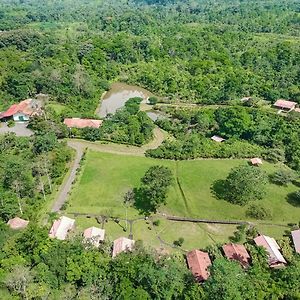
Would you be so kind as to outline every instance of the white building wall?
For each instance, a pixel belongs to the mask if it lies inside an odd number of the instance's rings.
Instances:
[[[17,122],[28,121],[29,121],[29,116],[25,114],[21,113],[18,113],[13,115],[13,120]]]

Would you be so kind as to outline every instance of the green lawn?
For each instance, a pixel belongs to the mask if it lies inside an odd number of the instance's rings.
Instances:
[[[160,212],[180,216],[185,216],[212,219],[237,220],[250,220],[245,216],[246,207],[241,207],[215,198],[211,189],[213,183],[217,180],[225,178],[232,167],[248,163],[244,160],[204,160],[182,161],[178,162],[165,160],[159,160],[136,156],[128,156],[89,151],[81,174],[70,195],[67,213],[77,212],[107,214],[124,218],[126,210],[123,204],[123,196],[128,189],[138,186],[141,178],[150,166],[158,164],[170,167],[177,178],[174,182],[169,192],[166,206],[160,208]],[[225,242],[234,230],[236,226],[180,223],[162,220],[162,224],[156,229],[161,231],[160,236],[167,242],[171,243],[180,236],[185,237],[185,247],[191,248],[197,245],[204,246],[216,242]],[[287,202],[286,197],[289,193],[297,190],[297,186],[280,187],[273,184],[268,184],[265,198],[258,202],[270,209],[273,215],[272,219],[261,222],[252,221],[257,223],[259,230],[267,234],[271,234],[276,237],[280,237],[287,228],[278,226],[271,226],[263,223],[286,224],[292,222],[299,222],[300,207],[295,207]],[[145,239],[155,247],[159,246],[155,230],[149,230],[145,221],[139,221],[132,226],[135,239]],[[108,234],[113,239],[121,235],[128,235],[121,227],[110,220],[105,226]],[[265,162],[262,167],[270,174],[279,167]],[[133,208],[128,208],[128,218],[140,217],[137,211]],[[83,229],[91,219],[81,218],[80,225]]]

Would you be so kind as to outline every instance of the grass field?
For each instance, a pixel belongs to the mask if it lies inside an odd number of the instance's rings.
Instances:
[[[178,162],[165,160],[159,160],[135,156],[128,156],[89,151],[80,176],[71,193],[67,213],[93,213],[109,215],[124,218],[126,212],[123,203],[123,196],[128,189],[139,186],[140,179],[151,165],[164,165],[170,167],[178,180],[174,180],[169,192],[166,206],[160,208],[160,212],[174,215],[212,219],[235,220],[250,220],[244,215],[247,207],[241,207],[215,198],[211,188],[215,181],[226,177],[231,168],[238,165],[248,163],[244,160],[205,160],[183,161]],[[177,237],[185,236],[185,247],[190,248],[199,245],[203,247],[211,243],[224,242],[233,232],[236,226],[177,223],[161,219],[161,225],[156,229],[160,231],[160,236],[167,242],[172,243]],[[299,188],[295,186],[281,187],[268,183],[266,197],[258,202],[270,209],[272,213],[272,219],[262,222],[258,222],[258,229],[267,234],[271,234],[276,237],[280,237],[287,228],[280,226],[271,226],[263,223],[270,223],[286,225],[291,222],[299,222],[300,214],[300,207],[296,207],[287,202],[286,196]],[[145,221],[137,221],[133,227],[134,238],[150,241],[152,245],[159,246],[155,230],[149,230]],[[108,234],[113,239],[124,233],[121,227],[110,220],[105,226]],[[79,228],[83,228],[95,220],[81,217],[79,221]],[[279,167],[265,162],[262,168],[271,173]],[[130,219],[140,217],[137,210],[129,208],[127,212]]]

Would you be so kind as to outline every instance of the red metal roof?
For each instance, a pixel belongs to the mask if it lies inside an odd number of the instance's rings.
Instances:
[[[281,108],[289,109],[293,109],[298,104],[295,102],[289,101],[282,99],[277,100],[274,104],[274,106]]]
[[[98,128],[101,126],[102,122],[102,120],[87,119],[73,118],[67,118],[64,120],[64,124],[69,128],[84,128],[89,127],[94,128]]]
[[[31,115],[34,111],[34,110],[31,106],[32,99],[27,99],[17,104],[13,104],[7,111],[3,112],[0,116],[0,118],[5,118],[10,117],[18,113],[22,113],[27,115]]]
[[[114,239],[113,252],[112,257],[114,257],[120,253],[126,251],[132,251],[135,243],[135,241],[124,237],[121,237],[115,240]]]
[[[296,230],[295,230],[291,232],[293,240],[293,241],[295,248],[296,252],[300,254],[300,229]]]
[[[286,261],[280,252],[280,248],[275,239],[268,236],[262,235],[260,235],[254,239],[256,245],[264,247],[268,253],[268,257],[269,257],[268,261],[270,267],[278,267],[282,266],[287,263],[286,262]]]
[[[7,223],[11,229],[15,229],[15,230],[19,229],[23,229],[23,228],[27,227],[28,223],[29,223],[29,221],[22,219],[18,217],[16,217],[14,218],[9,220]]]
[[[230,243],[232,244],[227,244],[222,246],[225,256],[229,259],[239,261],[242,266],[244,267],[248,267],[249,265],[250,256],[249,255],[246,249],[243,245],[236,244]]]
[[[201,250],[194,250],[187,253],[187,261],[189,268],[194,276],[198,282],[203,281],[208,279],[209,275],[208,267],[211,266],[211,261],[208,255],[208,253],[200,251]]]

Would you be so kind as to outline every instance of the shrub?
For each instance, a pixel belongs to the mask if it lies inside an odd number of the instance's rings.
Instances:
[[[271,218],[271,214],[270,210],[267,209],[261,205],[257,204],[252,204],[247,208],[246,215],[251,218],[253,218],[259,220],[269,219]]]
[[[174,241],[173,244],[176,246],[181,247],[182,246],[184,242],[184,238],[182,237],[178,238],[180,239]]]
[[[7,126],[10,128],[15,126],[15,121],[14,120],[10,120],[7,122]]]
[[[280,169],[270,176],[270,178],[271,182],[278,185],[282,185],[285,186],[297,179],[297,176],[295,172],[291,170],[287,169]]]
[[[159,226],[160,224],[160,220],[156,220],[154,221],[153,222],[154,227],[155,226]]]
[[[157,104],[158,100],[158,98],[154,96],[152,96],[148,98],[148,101],[150,105],[153,105]]]

